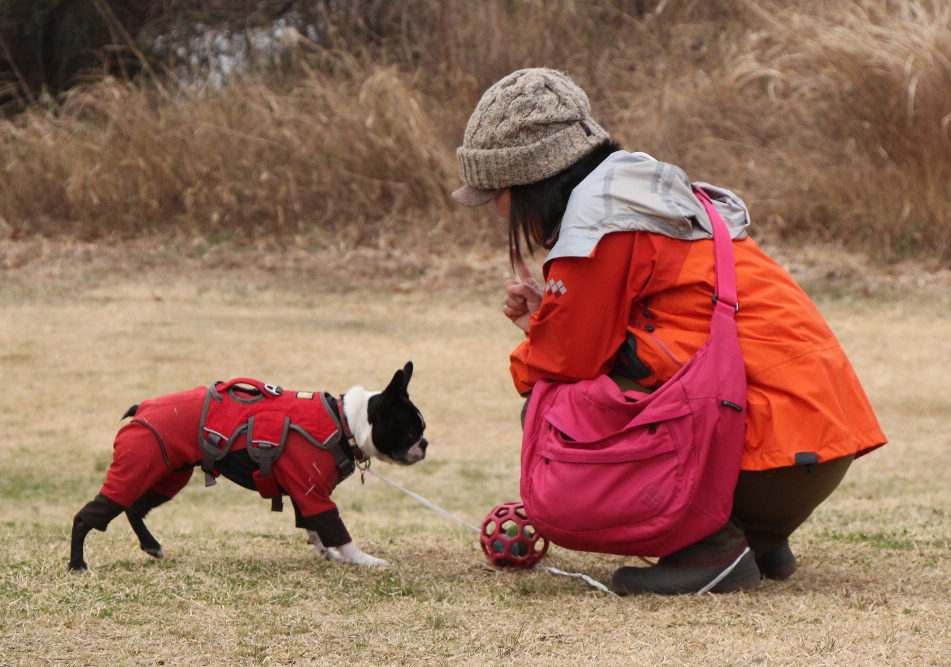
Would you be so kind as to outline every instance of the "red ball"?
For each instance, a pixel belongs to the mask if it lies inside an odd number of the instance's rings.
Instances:
[[[480,536],[480,542],[483,552],[491,563],[498,566],[528,568],[538,563],[547,551],[549,544],[547,539],[539,534],[526,516],[524,506],[521,502],[508,502],[496,506],[483,521]]]

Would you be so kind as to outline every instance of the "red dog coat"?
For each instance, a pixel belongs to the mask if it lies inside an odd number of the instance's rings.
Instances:
[[[115,438],[114,457],[100,493],[126,508],[150,490],[171,498],[185,486],[197,464],[210,473],[216,464],[233,472],[225,474],[241,485],[259,490],[265,497],[290,495],[300,527],[316,530],[325,546],[338,546],[351,540],[329,495],[338,483],[354,470],[353,449],[347,441],[348,430],[336,413],[336,401],[327,393],[286,391],[254,380],[242,378],[143,401],[134,414],[134,420],[122,427]],[[229,463],[244,450],[251,461],[236,466]]]

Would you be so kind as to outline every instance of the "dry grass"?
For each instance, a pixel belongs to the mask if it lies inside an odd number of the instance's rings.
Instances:
[[[70,517],[98,490],[119,416],[132,401],[234,375],[254,375],[292,387],[342,391],[355,382],[376,387],[409,358],[417,365],[411,390],[428,420],[432,457],[412,469],[374,468],[471,522],[477,523],[494,504],[517,497],[519,400],[510,386],[505,357],[520,335],[498,313],[494,288],[425,290],[433,282],[458,289],[465,281],[434,270],[393,289],[384,265],[360,291],[298,280],[309,265],[266,270],[270,250],[230,249],[247,270],[238,278],[174,248],[167,260],[147,262],[150,253],[84,244],[31,244],[3,244],[3,258],[20,257],[0,284],[0,357],[7,388],[0,409],[0,628],[0,664],[424,664],[592,664],[942,665],[951,650],[948,582],[951,496],[945,477],[949,456],[947,403],[951,382],[940,361],[951,356],[949,285],[928,283],[939,274],[874,278],[889,287],[884,298],[862,298],[860,289],[820,303],[866,383],[891,444],[856,464],[841,487],[793,538],[802,567],[792,580],[729,596],[611,599],[577,581],[540,572],[501,572],[487,566],[470,532],[372,478],[347,480],[334,495],[353,534],[366,550],[395,562],[387,570],[367,570],[318,561],[289,516],[269,513],[268,503],[231,484],[204,489],[197,477],[174,503],[155,512],[149,523],[169,554],[162,562],[146,558],[122,521],[86,541],[91,576],[68,575],[65,568]],[[606,580],[625,559],[553,549],[546,563]],[[847,258],[835,263],[844,284],[864,274]],[[831,261],[802,255],[795,271],[801,277]],[[494,260],[482,258],[486,279],[505,269],[503,252]]]
[[[951,262],[951,10],[943,0],[727,1],[717,3],[591,0],[553,3],[534,0],[359,2],[341,3],[325,27],[322,47],[300,40],[280,68],[237,77],[223,90],[178,89],[168,80],[106,81],[76,90],[59,103],[45,102],[0,125],[0,235],[15,238],[37,234],[91,238],[181,232],[213,240],[303,236],[310,244],[345,248],[498,243],[488,215],[456,211],[446,194],[458,184],[453,155],[467,117],[485,86],[518,67],[546,65],[566,70],[589,90],[596,117],[627,146],[685,166],[694,178],[732,186],[751,203],[759,239],[836,241],[886,263],[913,256]]]
[[[949,575],[949,377],[942,363],[951,352],[951,231],[949,123],[951,17],[940,0],[832,2],[464,1],[355,2],[330,30],[327,50],[303,43],[279,72],[252,74],[215,93],[107,80],[0,124],[0,361],[7,387],[0,409],[0,664],[469,664],[603,664],[942,665],[951,653]],[[505,273],[504,236],[489,216],[453,210],[446,195],[456,184],[453,153],[469,111],[485,85],[519,66],[552,65],[569,71],[590,91],[596,115],[629,146],[684,165],[694,178],[732,185],[751,202],[760,238],[815,295],[857,367],[892,443],[856,464],[839,490],[792,539],[802,567],[793,580],[726,597],[614,599],[570,578],[490,569],[470,533],[374,479],[346,481],[334,495],[351,530],[365,550],[395,562],[387,570],[367,570],[318,561],[288,516],[269,513],[268,503],[231,484],[205,490],[198,479],[149,522],[169,556],[161,562],[145,557],[122,521],[86,541],[92,576],[66,573],[70,517],[99,489],[120,413],[133,401],[231,376],[253,375],[293,388],[343,391],[354,382],[377,387],[409,358],[417,365],[412,392],[430,424],[431,458],[413,469],[376,469],[475,524],[497,503],[517,497],[520,401],[509,384],[506,359],[520,335],[497,313],[498,287]],[[553,549],[546,562],[605,581],[624,559]],[[789,244],[802,239],[836,242],[835,246]]]
[[[72,93],[56,116],[28,117],[3,127],[8,150],[15,148],[23,158],[0,197],[24,205],[36,218],[30,227],[50,235],[65,232],[87,236],[111,233],[129,236],[200,226],[210,235],[239,228],[249,235],[292,234],[311,229],[317,222],[330,235],[353,229],[377,240],[375,225],[384,210],[388,219],[386,234],[398,234],[410,202],[445,199],[439,179],[445,179],[450,155],[420,129],[430,125],[424,109],[396,70],[368,70],[354,66],[348,75],[327,79],[312,73],[290,90],[275,92],[259,81],[212,96],[182,94],[183,100],[167,100],[113,79]],[[41,210],[22,198],[44,194]],[[368,238],[347,236],[356,245]]]

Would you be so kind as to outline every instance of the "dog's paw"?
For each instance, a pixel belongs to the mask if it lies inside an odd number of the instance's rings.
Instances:
[[[315,546],[319,554],[330,561],[369,566],[381,567],[391,565],[388,561],[371,556],[358,548],[352,541],[338,547],[328,547],[323,544],[315,531],[308,531],[307,543]]]
[[[333,560],[335,559],[328,548],[324,546],[318,535],[315,531],[309,530],[307,533],[306,543],[315,547],[319,555],[329,560]]]
[[[318,553],[318,557],[320,557],[330,561],[336,561],[340,562],[345,560],[338,552],[335,548],[325,547],[318,538],[315,542],[308,538],[307,543],[314,546]]]
[[[338,547],[339,559],[343,562],[372,567],[381,567],[391,565],[388,561],[370,555],[361,551],[352,541]]]
[[[338,562],[346,562],[342,555],[334,548],[320,547],[318,550],[321,555],[328,560]]]
[[[382,567],[389,566],[390,562],[383,559],[377,558],[361,551],[356,554],[349,554],[345,555],[333,548],[327,548],[325,554],[326,558],[332,561],[370,567]]]
[[[389,561],[375,557],[362,552],[359,556],[351,560],[346,561],[358,565],[373,567],[385,567],[391,565]]]

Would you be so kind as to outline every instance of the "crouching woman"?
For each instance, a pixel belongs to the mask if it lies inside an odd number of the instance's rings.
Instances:
[[[683,170],[645,154],[625,152],[591,116],[587,95],[562,72],[538,68],[515,71],[487,89],[470,118],[457,157],[464,186],[452,194],[464,206],[492,203],[508,223],[512,262],[520,277],[507,282],[503,313],[527,335],[510,357],[515,388],[526,397],[540,379],[570,383],[609,375],[622,390],[651,392],[673,376],[708,339],[715,278],[711,228]],[[613,587],[618,594],[698,592],[713,582],[712,593],[751,588],[764,578],[786,580],[798,567],[788,538],[837,487],[855,458],[887,442],[857,377],[832,331],[802,288],[745,233],[750,221],[744,203],[730,191],[701,184],[716,199],[733,242],[739,308],[735,320],[747,378],[746,430],[731,516],[719,530],[662,558],[652,567],[621,567],[613,576]],[[540,247],[548,251],[541,283],[532,278],[520,257]]]

